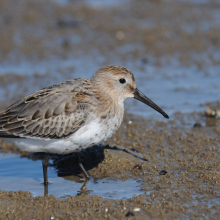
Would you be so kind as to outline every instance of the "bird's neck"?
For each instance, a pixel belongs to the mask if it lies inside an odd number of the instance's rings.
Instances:
[[[94,90],[93,91],[96,96],[96,97],[99,101],[101,106],[102,106],[103,110],[107,110],[105,111],[108,112],[114,115],[114,116],[118,115],[122,115],[123,117],[124,111],[124,100],[120,98],[116,92],[115,93],[111,91],[107,88],[102,88],[102,86],[96,86]]]

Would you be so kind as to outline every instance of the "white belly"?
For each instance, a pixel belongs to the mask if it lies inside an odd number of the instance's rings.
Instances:
[[[61,139],[47,140],[40,138],[13,138],[9,139],[5,138],[2,140],[12,143],[21,150],[32,152],[42,152],[62,154],[66,154],[82,150],[106,140],[111,137],[121,124],[121,120],[117,118],[112,118],[112,120],[104,120],[101,124],[99,120],[93,120],[88,124],[83,126],[68,138],[66,139]]]

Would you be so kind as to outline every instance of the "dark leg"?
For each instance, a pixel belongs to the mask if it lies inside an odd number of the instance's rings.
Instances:
[[[44,197],[48,197],[48,185],[44,185]]]
[[[75,158],[79,165],[87,180],[88,179],[90,178],[82,163],[80,157],[79,158],[78,153],[75,153]]]
[[[42,161],[43,170],[44,182],[44,186],[47,186],[48,184],[48,180],[47,169],[49,162],[49,153],[48,155],[47,153]]]

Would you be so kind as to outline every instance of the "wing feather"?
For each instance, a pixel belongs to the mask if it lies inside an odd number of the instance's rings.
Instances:
[[[0,137],[37,137],[55,139],[65,138],[78,130],[85,122],[92,106],[94,95],[88,86],[90,82],[87,78],[84,82],[82,78],[79,80],[71,80],[38,91],[27,96],[10,106],[4,111],[0,113]]]

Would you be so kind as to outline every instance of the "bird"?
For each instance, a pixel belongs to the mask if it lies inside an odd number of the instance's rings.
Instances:
[[[45,156],[42,161],[44,184],[46,187],[48,184],[47,168],[49,163],[49,154],[63,154],[75,153],[79,165],[86,178],[90,178],[82,163],[77,153],[82,150],[100,143],[110,138],[117,130],[122,123],[124,112],[124,101],[128,98],[134,98],[149,106],[162,114],[166,118],[170,118],[162,109],[141,92],[137,88],[134,75],[127,67],[116,65],[111,65],[100,68],[96,71],[90,79],[82,78],[71,79],[39,90],[22,98],[4,110],[0,112],[0,139],[13,143],[18,148],[23,151],[32,152],[44,152]]]

